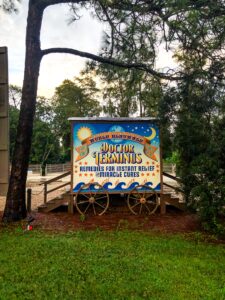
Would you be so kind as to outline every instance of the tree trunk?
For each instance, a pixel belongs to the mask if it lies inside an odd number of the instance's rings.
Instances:
[[[29,156],[30,152],[33,127],[33,121],[35,113],[37,89],[40,64],[42,55],[41,56],[40,41],[40,32],[43,13],[43,9],[35,4],[39,1],[34,0],[30,0],[27,21],[26,44],[26,48],[25,67],[22,94],[20,114],[14,151],[12,161],[12,168],[4,213],[3,220],[7,222],[20,220],[26,217],[27,212],[25,199],[26,191],[27,172],[29,163]]]

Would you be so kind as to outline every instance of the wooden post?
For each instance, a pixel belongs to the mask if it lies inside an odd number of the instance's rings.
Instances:
[[[46,204],[47,200],[47,183],[44,183],[44,204]]]
[[[71,194],[67,197],[69,197],[68,204],[68,213],[73,214],[74,212],[73,197],[74,196],[70,193]]]
[[[165,202],[166,198],[166,195],[165,194],[161,194],[160,197],[160,212],[162,215],[166,214],[166,202],[165,204],[166,200]]]
[[[28,188],[30,189],[27,189],[27,212],[30,213],[31,211],[31,201],[32,189]]]

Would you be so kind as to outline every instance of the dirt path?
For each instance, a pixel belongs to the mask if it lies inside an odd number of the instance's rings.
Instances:
[[[128,229],[133,230],[156,231],[167,233],[182,233],[193,232],[200,229],[200,224],[196,215],[184,213],[172,210],[171,210],[165,215],[156,214],[151,216],[137,216],[133,215],[125,209],[117,208],[108,212],[102,216],[88,216],[83,219],[76,212],[72,215],[62,211],[46,213],[33,212],[32,215],[35,219],[33,223],[34,230],[37,229],[42,229],[46,231],[61,231],[65,232],[70,231],[83,229],[84,230],[92,230],[97,229],[105,230]],[[0,212],[0,219],[2,215],[2,212]],[[0,224],[0,228],[5,225]]]

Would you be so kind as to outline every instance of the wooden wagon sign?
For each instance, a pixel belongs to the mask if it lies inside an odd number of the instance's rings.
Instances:
[[[90,197],[86,196],[80,202],[84,203],[86,198],[89,207],[95,202],[93,195],[100,194],[106,194],[115,193],[126,194],[131,193],[131,199],[135,194],[135,189],[139,194],[143,193],[154,194],[160,193],[162,180],[161,169],[161,160],[160,137],[159,127],[155,119],[145,118],[116,118],[112,119],[106,118],[70,118],[72,135],[72,183],[71,192],[75,194],[90,194]],[[100,203],[99,208],[104,204]],[[102,199],[104,195],[98,197]],[[79,202],[77,196],[76,202]]]

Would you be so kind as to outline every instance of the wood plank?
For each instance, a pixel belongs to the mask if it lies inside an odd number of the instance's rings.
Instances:
[[[66,203],[69,203],[70,199],[70,193],[65,193],[60,195],[60,198],[58,197],[52,199],[47,202],[45,203],[47,204],[43,204],[38,207],[38,211],[41,212],[49,212],[53,210]]]
[[[163,172],[163,176],[165,176],[178,182],[182,183],[181,179],[178,177],[176,177],[166,172]]]
[[[176,187],[164,182],[163,184],[167,187],[168,187],[178,192],[183,193],[184,193],[184,191],[178,187]]]
[[[66,172],[60,175],[48,180],[41,183],[39,184],[41,185],[48,184],[56,181],[70,175],[71,173],[71,171],[67,171],[69,172]]]
[[[54,191],[66,186],[71,184],[70,180],[69,182],[67,182],[52,189],[47,191],[46,194],[47,194]]]

